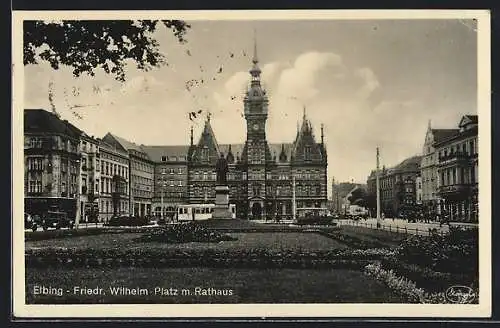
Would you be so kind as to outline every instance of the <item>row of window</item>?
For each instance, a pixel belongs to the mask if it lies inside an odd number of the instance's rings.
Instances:
[[[136,175],[132,175],[131,177],[131,181],[134,188],[146,190],[150,191],[154,183],[154,180],[151,178],[147,178],[142,176]]]
[[[63,150],[69,152],[78,153],[78,143],[56,136],[51,137],[25,137],[25,147],[29,148],[42,149],[54,149]]]
[[[113,205],[112,201],[106,200],[101,200],[100,205],[99,212],[102,213],[112,213],[114,209],[113,210]],[[118,204],[118,211],[121,212],[126,212],[129,208],[129,206],[128,201],[124,200],[120,200]]]
[[[185,185],[184,184],[183,180],[157,180],[157,185],[160,190],[163,185],[165,187],[170,186],[177,186],[181,187]]]
[[[154,174],[154,166],[151,164],[145,163],[140,161],[132,160],[131,163],[131,169],[134,170],[141,171]]]
[[[179,174],[179,175],[184,173],[184,168],[180,167],[176,167],[178,168],[162,168],[160,174],[164,175],[168,174],[171,175],[175,174]]]
[[[101,154],[101,159],[108,159],[113,162],[117,162],[123,164],[124,164],[127,168],[129,164],[129,160],[125,158],[111,154],[110,154],[103,152]]]
[[[152,198],[152,192],[150,191],[141,190],[141,189],[132,188],[132,194],[136,197],[148,198]]]
[[[465,141],[459,144],[455,144],[444,148],[439,150],[439,157],[446,157],[449,155],[451,155],[459,153],[465,155],[473,155],[477,154],[476,139],[472,139],[472,140]]]
[[[98,148],[99,150],[98,144],[96,144],[82,140],[81,147],[81,151],[86,153],[89,152],[98,152]]]
[[[124,178],[124,179],[128,179],[128,167],[116,163],[112,163],[105,161],[101,161],[101,173],[104,175],[108,176],[112,176],[117,175]]]
[[[473,184],[477,182],[477,170],[475,166],[467,167],[466,168],[462,167],[461,168],[457,167],[444,169],[439,171],[440,177],[439,186],[445,186],[459,184]]]
[[[172,161],[186,161],[187,159],[187,157],[185,156],[165,156],[165,155],[161,157],[161,161],[163,162]]]

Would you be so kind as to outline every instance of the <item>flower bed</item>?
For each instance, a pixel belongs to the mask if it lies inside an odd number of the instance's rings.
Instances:
[[[453,303],[446,298],[446,292],[429,292],[422,288],[418,288],[416,283],[406,277],[399,276],[392,270],[387,270],[383,269],[380,263],[373,263],[367,265],[364,269],[365,274],[385,283],[390,288],[398,293],[406,299],[410,303],[441,304]],[[479,295],[477,288],[472,288],[473,294],[477,296],[469,301],[477,305],[478,301],[477,295]]]
[[[180,243],[197,242],[209,242],[232,241],[237,240],[236,238],[207,228],[193,223],[187,223],[185,224],[171,225],[150,231],[137,238],[137,241],[146,242]]]
[[[472,286],[477,288],[479,279],[477,273],[475,274],[440,272],[434,271],[431,269],[414,264],[409,264],[399,260],[395,257],[386,257],[381,260],[382,267],[393,270],[396,275],[403,276],[416,283],[420,287],[432,292],[440,292],[444,291],[452,285],[459,285]]]

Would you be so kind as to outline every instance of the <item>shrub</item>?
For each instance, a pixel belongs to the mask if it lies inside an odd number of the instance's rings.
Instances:
[[[478,272],[478,234],[477,230],[464,230],[452,228],[449,234],[443,236],[435,234],[430,236],[412,236],[402,242],[397,250],[397,258],[402,261],[412,264],[416,264],[440,272],[472,274]]]
[[[213,230],[208,229],[195,223],[182,223],[184,224],[169,225],[149,232],[141,236],[137,241],[146,242],[182,243],[193,242],[209,242],[232,241],[237,240],[236,238]]]

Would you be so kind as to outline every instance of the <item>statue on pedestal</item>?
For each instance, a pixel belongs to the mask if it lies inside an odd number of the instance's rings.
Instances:
[[[218,185],[226,185],[227,183],[228,162],[227,161],[224,157],[224,153],[221,153],[219,158],[216,164],[216,181]]]

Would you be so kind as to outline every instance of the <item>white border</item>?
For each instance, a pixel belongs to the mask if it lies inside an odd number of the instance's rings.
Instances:
[[[112,11],[13,11],[13,79],[12,140],[13,242],[13,317],[38,318],[50,317],[57,318],[79,317],[84,318],[157,317],[165,318],[228,317],[310,317],[458,317],[487,317],[491,315],[491,163],[490,117],[491,105],[490,99],[491,81],[490,34],[490,12],[485,10],[335,10],[286,11],[274,10],[267,11],[258,10],[254,11]],[[25,305],[24,239],[23,214],[24,173],[23,168],[23,122],[24,76],[22,54],[22,21],[29,19],[61,20],[66,19],[98,19],[102,20],[119,19],[147,19],[219,20],[319,20],[334,19],[338,20],[371,19],[469,19],[476,18],[478,22],[478,97],[480,169],[479,175],[480,251],[479,275],[480,279],[480,303],[476,305],[374,304],[200,304],[104,305]]]

